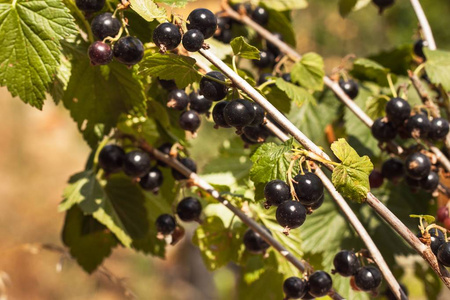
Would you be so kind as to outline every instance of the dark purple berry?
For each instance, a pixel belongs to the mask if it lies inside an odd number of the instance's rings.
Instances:
[[[372,0],[372,1],[379,9],[379,13],[381,14],[385,9],[394,4],[395,0]]]
[[[187,23],[186,25],[188,30],[195,29],[199,30],[203,33],[205,40],[213,36],[217,28],[217,18],[209,9],[199,8],[192,11],[189,15],[187,19]]]
[[[191,110],[184,112],[180,115],[179,122],[180,127],[185,130],[194,133],[200,126],[201,122],[199,114],[195,111],[194,110]]]
[[[278,206],[276,212],[276,219],[278,223],[282,226],[290,229],[294,229],[300,227],[304,222],[306,218],[306,210],[304,206],[300,202],[296,201],[289,200],[285,201]]]
[[[283,284],[283,290],[286,296],[286,298],[291,299],[298,299],[302,297],[306,294],[307,288],[308,285],[306,280],[301,279],[297,277],[290,277],[285,280]]]
[[[139,150],[135,150],[130,152],[126,154],[124,161],[123,168],[124,172],[129,176],[137,178],[138,177],[142,177],[146,175],[149,171],[151,167],[151,161],[149,155],[145,152]]]
[[[161,214],[156,220],[156,227],[158,232],[163,234],[164,235],[168,235],[172,234],[176,227],[176,223],[175,219],[172,215],[168,214]]]
[[[178,89],[177,90],[173,90],[169,93],[168,98],[167,107],[169,107],[178,110],[182,110],[186,109],[189,103],[189,97],[184,90]]]
[[[425,60],[426,59],[423,48],[426,47],[428,47],[428,42],[421,39],[418,39],[414,44],[413,50],[415,55]]]
[[[183,35],[182,42],[183,46],[187,51],[191,52],[195,52],[201,49],[203,45],[204,41],[204,38],[203,33],[196,29],[190,29]]]
[[[186,222],[194,221],[198,221],[202,211],[202,208],[201,204],[199,200],[193,197],[186,197],[179,202],[177,206],[177,213],[180,219]]]
[[[121,22],[109,12],[105,12],[96,16],[91,23],[91,28],[92,32],[97,39],[102,40],[108,37],[115,37],[119,33],[121,26]]]
[[[307,172],[304,174],[299,174],[293,178],[293,185],[297,196],[299,201],[304,205],[311,205],[315,202],[318,201],[323,194],[324,187],[322,182],[318,176],[311,172]]]
[[[353,251],[341,250],[343,251],[338,252],[334,258],[333,264],[334,264],[335,271],[337,272],[344,277],[353,276],[360,267],[360,262],[358,258],[354,252]]]
[[[390,122],[386,122],[383,117],[375,120],[372,126],[371,130],[372,134],[375,138],[381,142],[385,142],[394,139],[397,133],[396,129],[392,123]]]
[[[257,233],[251,229],[249,228],[244,234],[243,238],[243,242],[245,246],[246,250],[250,251],[249,252],[257,254],[262,253],[270,247],[270,245]],[[268,229],[264,226],[261,226],[270,234],[271,234],[270,230]]]
[[[437,258],[439,262],[443,265],[447,267],[450,267],[450,242],[444,242],[439,248],[437,252]]]
[[[173,144],[169,143],[165,143],[163,144],[157,148],[159,151],[166,155],[170,155],[170,152],[172,148]],[[167,164],[159,160],[158,159],[157,164],[163,167],[166,167],[167,165]]]
[[[439,247],[444,243],[445,243],[445,236],[443,232],[442,231],[435,228],[431,228],[428,232],[430,236],[431,241],[430,243],[430,247],[432,251],[435,255],[437,255]],[[423,237],[423,236],[420,231],[417,235],[418,238]]]
[[[273,66],[275,58],[273,54],[270,52],[266,51],[262,50],[264,51],[260,51],[260,60],[252,60],[253,64],[257,67],[261,69],[262,69]]]
[[[430,129],[428,133],[428,137],[433,140],[441,140],[445,139],[449,131],[449,124],[447,120],[442,118],[434,118],[431,122]]]
[[[269,137],[270,133],[270,132],[265,126],[261,125],[257,126],[247,126],[243,128],[243,134],[246,138],[254,143],[263,143]]]
[[[103,7],[105,3],[105,0],[76,0],[76,6],[81,10],[85,12],[90,12],[88,13],[96,12],[102,10]]]
[[[406,130],[409,135],[413,137],[419,137],[423,138],[426,137],[430,129],[431,125],[431,124],[427,116],[423,114],[417,114],[413,116],[412,116],[407,120],[406,125]]]
[[[152,167],[149,172],[140,179],[139,183],[142,188],[149,191],[157,191],[160,186],[162,185],[163,181],[163,175],[161,171],[156,167]]]
[[[254,102],[252,102],[253,107],[255,112],[255,116],[253,120],[249,125],[251,126],[255,126],[260,125],[264,122],[265,115],[265,111],[258,103]]]
[[[218,101],[224,99],[227,94],[228,90],[227,86],[216,81],[210,79],[206,77],[203,77],[200,82],[200,94],[204,96],[208,99],[212,101]],[[205,74],[214,78],[224,82],[226,81],[226,77],[222,73],[218,71],[212,71]]]
[[[251,17],[255,22],[263,26],[267,24],[269,20],[269,14],[267,10],[265,8],[261,7],[256,7],[253,12],[252,11]]]
[[[105,65],[111,62],[113,58],[113,52],[111,49],[110,45],[107,44],[100,41],[97,41],[90,45],[88,49],[88,55],[90,59],[92,65]]]
[[[399,179],[403,177],[404,173],[404,166],[403,162],[399,159],[395,158],[390,158],[383,163],[381,173],[383,177],[389,180],[394,181]]]
[[[141,61],[144,55],[144,47],[142,43],[138,38],[130,36],[126,36],[119,39],[114,45],[113,49],[114,57],[120,62],[127,65],[132,65],[136,64]]]
[[[251,101],[243,99],[238,99],[229,102],[225,108],[223,112],[226,123],[234,127],[241,128],[245,126],[250,125],[253,121],[255,117],[255,109]]]
[[[266,204],[269,206],[277,206],[284,202],[285,201],[293,199],[290,190],[290,188],[284,181],[280,180],[272,180],[265,185],[264,192],[264,196],[266,200]]]
[[[354,80],[350,79],[347,81],[340,79],[339,81],[339,85],[349,98],[354,99],[358,96],[359,91],[359,87],[357,83]]]
[[[373,170],[369,176],[369,180],[370,186],[371,189],[376,188],[378,188],[382,186],[384,179],[384,178],[381,172],[377,170]],[[403,171],[403,166],[401,168]]]
[[[197,168],[196,164],[192,159],[188,158],[183,158],[179,160],[182,165],[183,165],[192,172],[197,172]],[[172,176],[173,176],[175,180],[184,180],[188,178],[182,174],[178,171],[174,169],[172,169]]]
[[[123,149],[116,145],[110,144],[103,147],[99,154],[98,162],[101,168],[107,173],[111,173],[121,171],[125,157],[125,153]]]
[[[355,283],[358,288],[363,291],[370,291],[374,290],[381,284],[382,278],[381,274],[378,268],[371,266],[364,266],[359,269],[354,276],[355,280]]]
[[[308,279],[308,292],[313,296],[318,297],[322,297],[328,294],[328,293],[332,288],[332,281],[331,276],[327,273],[323,271],[317,271],[310,275]]]
[[[226,121],[224,117],[224,110],[227,105],[230,102],[226,101],[220,101],[222,102],[218,102],[214,107],[212,113],[213,119],[217,127],[229,128],[231,127]]]
[[[207,113],[210,109],[212,105],[213,102],[207,99],[202,95],[196,92],[192,92],[189,96],[190,104],[190,109],[195,111],[200,114]]]
[[[432,192],[436,190],[439,184],[439,178],[438,174],[432,171],[426,176],[426,177],[420,180],[420,187],[424,190],[428,192]]]
[[[396,97],[398,98],[391,98],[387,103],[385,108],[386,114],[387,117],[390,122],[396,126],[403,124],[405,120],[409,118],[411,112],[411,108],[409,104],[406,100]]]
[[[165,80],[158,78],[158,82],[159,82],[162,88],[168,91],[170,91],[176,89],[178,89],[177,88],[176,84],[174,80]]]
[[[406,158],[405,163],[405,171],[408,176],[414,179],[419,180],[424,178],[430,173],[431,167],[431,163],[428,157],[421,153],[417,152],[410,155]]]
[[[172,50],[178,47],[181,42],[182,37],[180,32],[178,28],[175,24],[169,23],[162,23],[156,27],[153,33],[153,41],[162,51],[168,50]]]

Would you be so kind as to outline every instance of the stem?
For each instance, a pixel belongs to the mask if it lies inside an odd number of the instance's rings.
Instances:
[[[424,37],[424,39],[428,42],[428,46],[430,50],[436,50],[436,44],[433,35],[432,31],[427,18],[419,1],[420,0],[410,0],[419,22],[421,26]]]
[[[74,0],[69,0],[70,4],[72,7],[73,12],[76,14],[79,19],[83,24],[86,34],[87,32],[89,42],[92,43],[94,42],[94,39],[90,24],[89,23],[86,19],[84,15],[78,8],[74,2]]]
[[[206,74],[204,74],[198,71],[198,72],[201,76],[206,78],[212,81],[214,81],[227,86],[230,86],[231,84],[227,82],[223,81],[221,81],[221,80],[214,77],[210,76]]]
[[[429,96],[427,92],[423,86],[422,83],[415,73],[414,73],[409,70],[408,71],[408,75],[410,79],[412,84],[420,98],[425,105],[430,111],[432,116],[435,117],[440,117],[440,113],[439,109]]]
[[[262,91],[264,88],[268,86],[276,83],[276,81],[274,80],[269,80],[265,82],[259,86],[258,85],[258,89]]]
[[[392,80],[392,77],[391,73],[388,73],[387,76],[387,78],[389,85],[390,88],[393,96],[395,98],[397,98],[398,95]]]
[[[232,63],[233,69],[237,74],[238,72],[238,71],[236,63],[236,55],[233,55],[232,59]]]
[[[425,68],[425,63],[423,63],[419,65],[414,71],[414,75],[418,76],[421,71]]]

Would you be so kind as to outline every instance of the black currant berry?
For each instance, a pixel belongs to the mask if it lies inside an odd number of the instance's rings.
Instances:
[[[424,178],[430,173],[431,167],[431,163],[428,157],[421,153],[417,152],[408,156],[405,161],[405,171],[408,176],[414,179],[419,180]]]
[[[282,79],[286,81],[287,82],[293,83],[292,82],[291,74],[289,73],[285,73],[281,75]]]
[[[351,99],[355,99],[358,95],[359,91],[359,87],[357,83],[354,80],[350,79],[347,81],[340,79],[339,81],[339,85],[342,89]]]
[[[306,294],[308,284],[306,280],[301,279],[297,277],[290,277],[285,280],[283,284],[283,290],[286,296],[286,298],[294,299],[298,299],[302,297]]]
[[[105,0],[76,0],[76,6],[81,10],[85,12],[91,12],[89,13],[96,12],[102,10],[103,7],[105,3]]]
[[[274,56],[271,52],[266,51],[262,50],[264,51],[260,51],[260,60],[252,60],[252,63],[257,67],[261,69],[262,69],[273,66],[275,57]]]
[[[197,173],[197,168],[196,164],[192,159],[188,158],[183,158],[179,160],[181,164],[182,164],[188,169],[195,173],[196,171]],[[174,169],[172,169],[172,176],[173,176],[175,180],[183,180],[188,178],[182,174],[181,173]]]
[[[282,227],[286,227],[290,229],[294,229],[300,227],[304,222],[306,218],[306,209],[301,203],[296,201],[289,200],[285,201],[279,205],[276,211],[276,220]]]
[[[447,267],[450,267],[450,242],[444,242],[439,248],[437,252],[437,258],[440,263]]]
[[[394,4],[395,0],[372,0],[372,1],[379,9],[379,13],[381,14],[385,9]]]
[[[277,206],[281,204],[282,202],[293,199],[292,198],[292,194],[291,196],[290,188],[284,181],[280,180],[272,180],[265,185],[264,192],[264,196],[266,200],[266,204],[269,206]]]
[[[231,28],[233,22],[233,19],[229,17],[220,16],[219,18],[216,14],[217,22],[217,26],[221,31],[226,30],[232,29]]]
[[[151,161],[149,155],[145,152],[139,150],[135,150],[130,152],[126,154],[124,161],[123,168],[124,172],[129,176],[134,177],[142,177],[146,175],[149,171],[151,167]]]
[[[101,168],[107,173],[111,173],[121,171],[125,157],[125,153],[123,149],[116,145],[111,144],[103,147],[99,154],[98,161]]]
[[[153,42],[163,51],[176,49],[181,42],[182,37],[180,32],[178,28],[175,24],[169,23],[163,23],[158,25],[153,32]]]
[[[182,110],[186,109],[189,103],[189,97],[184,90],[178,89],[174,90],[173,90],[169,93],[168,98],[167,107],[172,108],[178,110]]]
[[[189,94],[190,105],[190,109],[195,111],[200,114],[207,113],[210,109],[212,105],[213,102],[207,99],[202,95],[196,92],[193,92]]]
[[[154,167],[150,169],[150,170],[147,174],[140,179],[139,183],[142,188],[149,191],[157,191],[160,186],[162,185],[163,181],[163,175],[161,171],[156,167]]]
[[[184,112],[180,115],[179,120],[179,124],[181,128],[187,131],[189,131],[193,133],[200,127],[201,121],[199,114],[195,111],[194,110],[191,110]]]
[[[102,40],[108,37],[115,37],[119,33],[121,26],[121,22],[109,12],[105,12],[96,16],[91,23],[91,29],[93,34],[97,39]]]
[[[319,199],[310,205],[304,206],[314,211],[315,210],[321,207],[324,201],[324,195],[322,195]]]
[[[442,118],[434,118],[431,122],[430,129],[428,133],[428,137],[433,140],[440,140],[445,139],[445,138],[449,132],[449,124],[447,120]]]
[[[110,45],[107,44],[100,41],[95,41],[97,42],[92,43],[88,49],[88,55],[90,59],[92,65],[105,65],[112,61],[113,57],[113,52],[110,46]]]
[[[255,112],[255,116],[253,120],[249,125],[252,126],[256,126],[262,124],[264,120],[265,115],[265,111],[258,103],[254,102],[252,102],[252,106],[253,106]]]
[[[393,98],[388,101],[385,108],[386,114],[389,121],[396,126],[403,124],[405,120],[409,118],[411,112],[411,108],[409,104],[406,100],[396,97],[398,98]]]
[[[158,81],[162,88],[168,91],[170,91],[177,88],[176,84],[174,80],[165,80],[158,78]]]
[[[227,105],[230,102],[226,101],[220,101],[222,102],[218,102],[214,107],[212,113],[213,119],[217,127],[230,128],[231,126],[225,121],[224,114],[224,110]]]
[[[262,253],[270,247],[270,245],[257,233],[251,229],[249,228],[244,234],[243,238],[243,242],[245,246],[245,247],[249,252],[257,254]],[[264,226],[261,226],[270,234],[271,234],[270,230],[268,229]]]
[[[267,24],[269,20],[269,14],[267,10],[265,8],[261,7],[256,7],[253,12],[252,11],[251,17],[255,22],[263,26]]]
[[[384,118],[380,118],[375,120],[372,126],[371,130],[372,134],[375,138],[381,142],[385,142],[394,139],[397,134],[396,128],[394,127],[393,123],[384,121]]]
[[[442,231],[435,228],[431,228],[428,232],[429,233],[431,242],[430,243],[430,247],[432,251],[435,255],[437,255],[439,247],[444,243],[445,243],[445,236],[443,232]],[[420,231],[417,235],[417,237],[421,238],[422,236],[421,232]]]
[[[406,125],[406,129],[407,133],[414,137],[426,137],[430,129],[431,125],[431,124],[428,118],[425,114],[417,114],[413,116],[412,116],[407,120]]]
[[[250,141],[254,143],[263,143],[269,137],[270,133],[265,126],[261,125],[257,126],[247,126],[243,128],[243,135],[240,136],[244,136]]]
[[[399,159],[395,158],[390,158],[383,163],[381,173],[383,177],[389,180],[394,181],[399,179],[403,177],[404,173],[404,166],[403,162]]]
[[[187,19],[187,23],[186,25],[188,30],[196,29],[203,33],[205,40],[213,36],[217,28],[217,18],[209,9],[200,8],[192,11],[189,15]]]
[[[377,170],[373,170],[369,176],[369,180],[370,188],[378,188],[382,186],[384,179],[384,178],[381,172]],[[403,171],[403,166],[401,168]]]
[[[335,271],[337,272],[344,277],[353,276],[360,267],[360,262],[358,258],[354,252],[352,251],[343,250],[339,252],[338,252],[334,258],[333,264],[334,264]]]
[[[423,47],[428,47],[428,42],[421,39],[418,39],[414,44],[413,50],[415,55],[425,60],[426,58],[423,49]]]
[[[172,215],[168,214],[161,214],[156,220],[156,227],[158,232],[163,234],[164,235],[168,235],[172,234],[176,227],[176,223],[175,219]]]
[[[194,221],[198,221],[202,211],[202,207],[200,201],[197,199],[193,197],[186,197],[179,202],[176,210],[178,215],[180,219],[186,222]]]
[[[163,144],[157,148],[159,151],[166,155],[170,155],[170,152],[172,148],[173,144],[169,143],[165,143]],[[158,159],[157,164],[163,167],[166,167],[167,165],[167,164],[159,160]]]
[[[144,47],[142,43],[138,38],[130,36],[126,36],[119,39],[114,45],[113,49],[114,57],[120,62],[127,65],[132,65],[136,64],[141,61],[144,55]]]
[[[432,192],[437,189],[437,188],[439,184],[439,178],[438,174],[432,171],[426,176],[426,177],[420,180],[420,187],[424,190],[428,192]]]
[[[308,290],[311,295],[317,297],[322,297],[328,294],[328,293],[332,288],[332,280],[331,276],[327,273],[323,271],[317,271],[310,275],[308,279],[308,285],[309,289]]]
[[[225,108],[223,112],[225,121],[229,125],[239,128],[249,125],[252,123],[255,117],[255,109],[251,101],[243,99],[238,99],[229,102]]]
[[[319,199],[323,194],[324,187],[322,182],[318,176],[311,172],[307,172],[303,175],[299,174],[293,178],[293,185],[297,196],[299,201],[305,205],[311,205],[315,202],[319,200]]]
[[[354,276],[355,280],[355,283],[358,288],[363,291],[370,291],[375,289],[381,284],[382,278],[381,274],[378,268],[371,266],[364,266],[359,269]]]
[[[249,139],[245,134],[241,134],[243,135],[240,135],[241,140],[244,142],[244,146],[246,149],[248,145],[254,145],[259,143],[259,142],[252,140],[254,139]]]
[[[387,299],[388,300],[396,300],[397,298],[391,290],[388,287],[384,293]],[[407,297],[409,294],[409,293],[407,289],[403,284],[399,284],[401,289]]]
[[[192,52],[196,52],[202,48],[204,41],[204,37],[201,31],[200,31],[196,29],[190,29],[183,35],[182,42],[183,46],[187,51]]]
[[[279,56],[280,52],[280,49],[274,44],[268,41],[267,41],[266,45],[268,50],[269,51],[274,54],[275,57]],[[273,36],[282,41],[283,41],[283,35],[282,37],[281,33],[275,32],[271,34],[273,35]]]
[[[200,82],[200,94],[204,96],[208,99],[212,101],[219,101],[223,99],[227,94],[228,90],[227,86],[216,81],[210,79],[206,77],[203,77]],[[221,81],[226,81],[226,77],[222,73],[218,71],[212,71],[205,74]]]

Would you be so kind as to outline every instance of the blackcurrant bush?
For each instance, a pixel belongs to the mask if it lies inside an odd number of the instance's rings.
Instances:
[[[107,173],[111,173],[121,171],[125,157],[125,153],[123,149],[116,145],[110,144],[103,147],[99,154],[98,162],[101,168]]]
[[[405,163],[405,171],[408,176],[414,179],[419,180],[426,177],[430,172],[431,168],[431,163],[428,157],[421,153],[417,152],[410,155],[406,158]]]
[[[218,101],[224,99],[227,94],[228,90],[227,86],[216,81],[210,79],[206,77],[203,77],[200,82],[200,94],[204,96],[208,99],[212,101]],[[218,71],[212,71],[205,74],[221,81],[226,81],[226,77],[222,73]]]
[[[431,228],[428,232],[430,236],[430,247],[432,251],[435,255],[437,255],[439,247],[445,242],[445,236],[443,232],[442,231],[435,228]],[[416,236],[420,238],[423,237],[423,236],[420,231]]]
[[[163,144],[157,148],[159,151],[166,155],[170,155],[170,152],[172,148],[173,144],[169,143],[165,143]],[[159,160],[158,159],[157,164],[163,167],[167,166],[167,164]]]
[[[280,55],[280,49],[274,44],[268,41],[267,41],[266,45],[268,50],[269,51],[274,54],[275,58],[276,57]],[[283,36],[279,33],[277,32],[272,33],[273,36],[282,41],[283,40]]]
[[[284,281],[283,286],[283,290],[286,296],[286,298],[297,299],[301,298],[302,297],[306,294],[308,284],[306,280],[301,279],[297,277],[289,277]]]
[[[428,47],[428,42],[421,39],[418,39],[414,44],[413,50],[415,55],[425,60],[426,58],[423,49],[424,47]]]
[[[105,12],[96,16],[91,23],[91,29],[93,34],[97,39],[102,40],[108,37],[115,37],[119,33],[121,26],[121,22],[109,12]]]
[[[199,114],[195,111],[194,110],[191,110],[184,112],[180,115],[179,120],[179,124],[181,128],[187,131],[189,131],[193,133],[200,127],[201,122]]]
[[[293,185],[297,196],[300,202],[305,205],[311,205],[318,200],[323,194],[324,187],[322,182],[318,176],[310,172],[306,172],[304,175],[300,174],[296,175],[293,179]]]
[[[389,180],[394,181],[399,179],[403,177],[404,173],[404,166],[403,162],[399,159],[395,158],[390,158],[383,163],[381,173],[383,177]]]
[[[317,271],[310,275],[311,276],[308,278],[308,282],[309,292],[312,296],[318,297],[322,297],[328,294],[328,293],[332,288],[332,280],[331,276],[327,273],[323,271]]]
[[[231,127],[226,121],[224,117],[224,110],[227,105],[230,102],[226,101],[220,101],[222,102],[218,102],[214,107],[212,113],[213,119],[217,127],[229,128]]]
[[[157,191],[160,186],[162,185],[163,181],[163,175],[161,171],[156,167],[152,167],[149,172],[140,179],[139,183],[142,188],[146,190],[153,191]]]
[[[182,42],[183,46],[187,51],[191,52],[195,52],[201,49],[203,45],[204,41],[204,38],[203,33],[196,29],[190,29],[183,35]]]
[[[395,300],[397,299],[393,292],[392,292],[388,287],[384,293],[387,299],[388,300]],[[403,284],[399,284],[401,289],[405,294],[407,297],[409,293],[407,289]]]
[[[196,171],[197,173],[197,166],[195,162],[192,159],[188,158],[183,158],[179,160],[181,164],[185,166],[186,168],[195,173]],[[176,170],[174,169],[172,169],[172,176],[173,176],[175,180],[183,180],[188,178]]]
[[[168,98],[167,107],[169,107],[178,110],[182,110],[186,109],[189,103],[189,97],[184,90],[178,89],[174,90],[173,90],[169,93]]]
[[[243,128],[243,136],[244,136],[249,140],[254,143],[263,143],[269,137],[270,133],[265,126],[261,125],[257,126],[247,126]]]
[[[439,262],[443,265],[447,267],[450,267],[450,242],[444,242],[439,248],[437,254],[437,258]]]
[[[261,7],[256,7],[253,11],[251,15],[251,18],[257,23],[263,26],[267,24],[269,20],[269,14],[267,10],[265,8]]]
[[[186,25],[188,30],[195,29],[199,30],[203,33],[205,40],[213,36],[217,28],[217,18],[209,9],[199,8],[192,11],[189,15],[187,19],[187,23]]]
[[[285,201],[278,206],[276,212],[276,220],[282,227],[286,227],[290,229],[294,229],[300,227],[304,222],[306,218],[306,209],[301,203],[296,201],[289,200]]]
[[[411,112],[411,108],[409,104],[406,100],[396,97],[398,98],[393,98],[388,101],[385,108],[386,114],[389,121],[396,126],[403,124],[405,120],[409,118]]]
[[[378,268],[371,266],[364,266],[359,269],[354,276],[355,280],[355,283],[358,288],[363,291],[370,291],[375,289],[381,284],[382,278],[381,274]]]
[[[243,242],[245,246],[245,247],[249,252],[257,254],[262,253],[270,247],[270,245],[257,233],[251,229],[248,229],[244,234],[243,238]],[[265,227],[266,226],[261,226],[270,234],[271,234],[270,230]]]
[[[126,174],[132,177],[142,177],[146,175],[149,171],[151,167],[151,161],[149,155],[145,152],[138,150],[127,153],[124,160],[123,169]]]
[[[437,189],[437,188],[439,184],[439,178],[438,174],[432,171],[426,176],[426,177],[420,180],[420,187],[426,191],[428,192],[432,192]]]
[[[81,10],[85,12],[96,12],[102,10],[103,7],[105,3],[105,0],[76,0],[76,6]]]
[[[285,73],[281,75],[282,79],[286,81],[287,82],[293,83],[292,82],[291,74],[289,73]]]
[[[263,123],[265,115],[265,111],[258,103],[254,102],[252,102],[253,107],[255,112],[255,116],[253,120],[249,125],[251,126],[255,126],[260,125]]]
[[[92,43],[88,49],[88,55],[90,59],[92,65],[105,65],[112,61],[113,57],[113,52],[110,46],[110,45],[107,44],[100,41],[95,41],[97,42]]]
[[[160,49],[164,51],[168,50],[172,50],[178,47],[181,42],[182,37],[180,32],[178,28],[175,24],[169,23],[163,23],[158,25],[153,32],[153,41]]]
[[[174,80],[165,80],[158,78],[158,81],[162,88],[166,90],[170,91],[177,88],[176,84]]]
[[[264,51],[260,51],[260,60],[252,60],[252,63],[257,67],[262,69],[273,66],[275,58],[273,54],[271,52],[262,50]]]
[[[344,92],[350,97],[348,98],[355,99],[358,95],[359,91],[359,87],[357,83],[354,80],[350,79],[346,81],[342,79],[339,80],[339,85]]]
[[[387,8],[392,5],[394,4],[395,0],[372,0],[372,1],[379,9],[380,14]]]
[[[138,38],[130,36],[126,36],[119,39],[114,45],[113,49],[114,57],[120,62],[127,65],[132,65],[136,64],[141,61],[144,55],[144,47],[142,43]]]
[[[384,178],[381,172],[377,170],[373,170],[369,176],[369,180],[370,188],[378,188],[382,186],[384,179]],[[401,166],[402,171],[403,170],[403,166]]]
[[[445,138],[449,132],[449,124],[447,120],[442,118],[434,118],[431,122],[430,129],[428,133],[428,137],[433,140],[440,140],[445,139]]]
[[[407,120],[406,125],[406,129],[407,133],[414,137],[426,137],[430,129],[431,125],[429,120],[427,116],[423,114],[417,114],[413,116],[412,116]]]
[[[255,109],[251,101],[243,99],[237,99],[228,103],[223,112],[225,120],[227,124],[236,127],[241,128],[245,126],[250,125],[253,121],[255,117]]]
[[[196,92],[193,92],[189,94],[190,106],[190,110],[194,110],[200,114],[207,113],[210,109],[212,105],[213,102],[207,99],[202,95]]]
[[[360,262],[354,251],[343,250],[339,252],[338,252],[334,258],[333,264],[334,264],[335,271],[339,273],[341,275],[346,277],[351,276],[353,276],[360,267]]]
[[[168,214],[161,214],[156,220],[156,227],[158,232],[163,234],[164,235],[168,235],[172,234],[176,227],[176,223],[175,219],[172,215]]]
[[[397,133],[396,129],[392,123],[390,122],[386,122],[383,118],[379,118],[374,121],[374,122],[371,128],[372,135],[378,140],[381,142],[385,142],[394,139]]]
[[[284,202],[285,201],[293,199],[290,190],[290,188],[284,181],[280,180],[272,180],[265,185],[264,192],[264,196],[266,200],[266,204],[269,206],[277,206]]]
[[[193,197],[186,197],[179,202],[176,209],[178,215],[180,219],[186,222],[194,221],[198,221],[202,211],[202,208],[201,204],[199,200]]]
[[[443,207],[439,207],[437,211],[437,220],[440,222],[445,222],[443,221],[449,217],[449,210],[447,206],[441,206]]]

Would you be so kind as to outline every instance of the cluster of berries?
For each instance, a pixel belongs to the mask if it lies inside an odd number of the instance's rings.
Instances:
[[[422,242],[430,246],[431,250],[436,256],[438,261],[443,265],[450,268],[450,243],[447,239],[446,234],[438,228],[432,228],[428,230],[423,230],[417,235]]]

